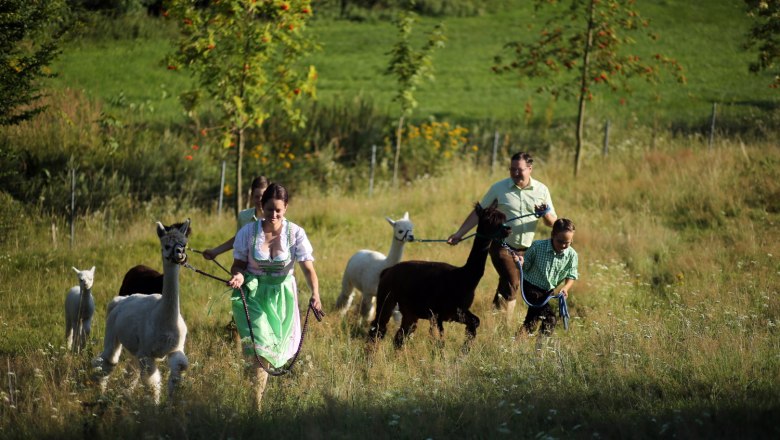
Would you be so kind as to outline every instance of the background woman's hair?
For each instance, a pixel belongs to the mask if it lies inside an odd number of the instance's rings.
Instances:
[[[267,178],[264,176],[259,176],[254,178],[251,184],[251,190],[257,189],[260,188],[266,188],[269,186],[269,182]]]

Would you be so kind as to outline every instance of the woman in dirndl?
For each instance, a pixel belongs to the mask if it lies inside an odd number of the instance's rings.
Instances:
[[[261,200],[262,218],[244,226],[236,233],[234,244],[234,261],[231,267],[232,276],[227,284],[234,288],[231,299],[233,313],[243,345],[243,351],[254,367],[253,378],[256,383],[255,407],[259,412],[268,374],[266,370],[269,365],[275,368],[283,366],[296,352],[301,338],[301,327],[299,311],[297,286],[294,276],[294,263],[298,261],[312,294],[310,302],[317,311],[321,310],[318,281],[313,262],[313,249],[303,228],[285,219],[289,198],[287,189],[273,182],[264,192]],[[250,318],[248,323],[241,294],[238,289],[243,289]]]

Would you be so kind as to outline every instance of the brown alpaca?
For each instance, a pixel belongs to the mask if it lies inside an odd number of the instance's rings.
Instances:
[[[133,267],[125,274],[117,296],[126,296],[138,293],[145,294],[162,293],[163,274],[148,266],[142,265],[138,265]],[[179,229],[184,224],[182,223],[175,223],[168,228]],[[189,238],[192,229],[187,229],[185,237]]]
[[[489,207],[484,209],[476,205],[479,221],[473,245],[466,264],[460,268],[441,262],[415,261],[401,262],[383,271],[381,275],[377,293],[377,315],[370,327],[369,338],[374,341],[383,338],[394,307],[398,304],[402,317],[401,325],[394,339],[395,347],[402,347],[405,338],[415,331],[417,320],[428,319],[436,323],[441,338],[443,334],[443,323],[449,321],[459,322],[466,326],[467,339],[464,348],[474,339],[480,319],[469,310],[473,302],[476,288],[484,273],[488,251],[491,241],[504,239],[508,234],[508,230],[504,223],[506,218],[504,214],[498,211],[495,202]]]

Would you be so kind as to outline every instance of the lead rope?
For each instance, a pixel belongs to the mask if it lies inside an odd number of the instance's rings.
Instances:
[[[264,366],[257,351],[254,335],[251,324],[251,319],[249,312],[243,287],[238,289],[240,293],[249,331],[255,358],[262,369],[272,376],[281,376],[290,372],[298,357],[302,349],[305,337],[308,327],[309,316],[312,312],[319,323],[325,315],[325,313],[314,308],[311,299],[308,305],[307,311],[301,333],[301,338],[297,350],[291,359],[288,365],[279,369],[270,369]],[[227,284],[230,281],[205,272],[194,267],[185,261],[181,265],[196,272],[197,273],[222,282]]]
[[[554,289],[550,290],[546,299],[540,304],[536,305],[528,301],[524,293],[523,284],[524,276],[522,266],[518,260],[514,263],[519,270],[519,289],[523,300],[529,307],[540,308],[545,306],[553,298],[558,299],[559,303],[559,313],[564,323],[564,329],[568,331],[569,325],[569,319],[570,317],[565,296],[561,293],[553,295]],[[514,251],[508,247],[508,246],[505,242],[501,245],[510,252],[514,254]]]

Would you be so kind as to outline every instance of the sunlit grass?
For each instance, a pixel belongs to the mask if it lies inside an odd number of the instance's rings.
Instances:
[[[106,302],[116,293],[125,270],[138,263],[161,268],[154,221],[172,222],[192,218],[191,248],[202,249],[225,240],[235,228],[232,216],[199,211],[173,211],[152,207],[118,229],[98,213],[77,220],[74,247],[70,248],[67,225],[55,221],[59,232],[51,238],[51,219],[26,217],[4,242],[1,254],[0,369],[5,377],[0,406],[1,433],[6,437],[76,436],[129,437],[144,435],[205,438],[268,435],[304,437],[541,437],[766,437],[775,432],[769,421],[777,414],[780,377],[778,219],[772,196],[777,190],[780,156],[776,145],[740,146],[727,143],[709,152],[704,144],[670,140],[652,150],[639,146],[602,158],[591,154],[577,179],[569,178],[569,160],[540,158],[533,175],[550,186],[559,215],[572,218],[577,225],[574,246],[580,254],[580,280],[570,294],[571,330],[556,329],[554,337],[540,345],[535,337],[514,337],[526,309],[522,306],[510,322],[492,310],[491,301],[497,278],[489,263],[472,308],[482,322],[470,354],[460,353],[465,337],[462,325],[445,324],[445,348],[436,348],[424,321],[404,349],[395,351],[389,337],[370,351],[365,342],[367,327],[352,311],[344,321],[333,310],[347,258],[361,247],[388,252],[391,231],[383,217],[398,218],[408,210],[418,238],[443,239],[456,230],[489,183],[504,176],[503,166],[492,174],[464,163],[453,167],[445,176],[394,189],[379,184],[372,195],[327,195],[311,188],[293,195],[287,217],[305,227],[313,243],[323,302],[328,315],[322,324],[312,320],[302,354],[291,375],[270,381],[262,415],[254,416],[243,363],[223,327],[229,319],[228,291],[221,283],[181,269],[182,312],[190,329],[186,350],[191,364],[174,407],[154,408],[141,385],[130,392],[118,367],[103,397],[89,382],[89,359],[101,351]],[[62,303],[65,290],[76,283],[69,266],[85,267],[97,265],[94,293],[98,304],[91,343],[80,356],[65,352]],[[463,264],[471,244],[409,243],[403,257]],[[191,252],[191,264],[221,277],[220,269]],[[308,289],[301,283],[301,298],[308,298]],[[536,237],[543,238],[550,232],[541,227]]]

